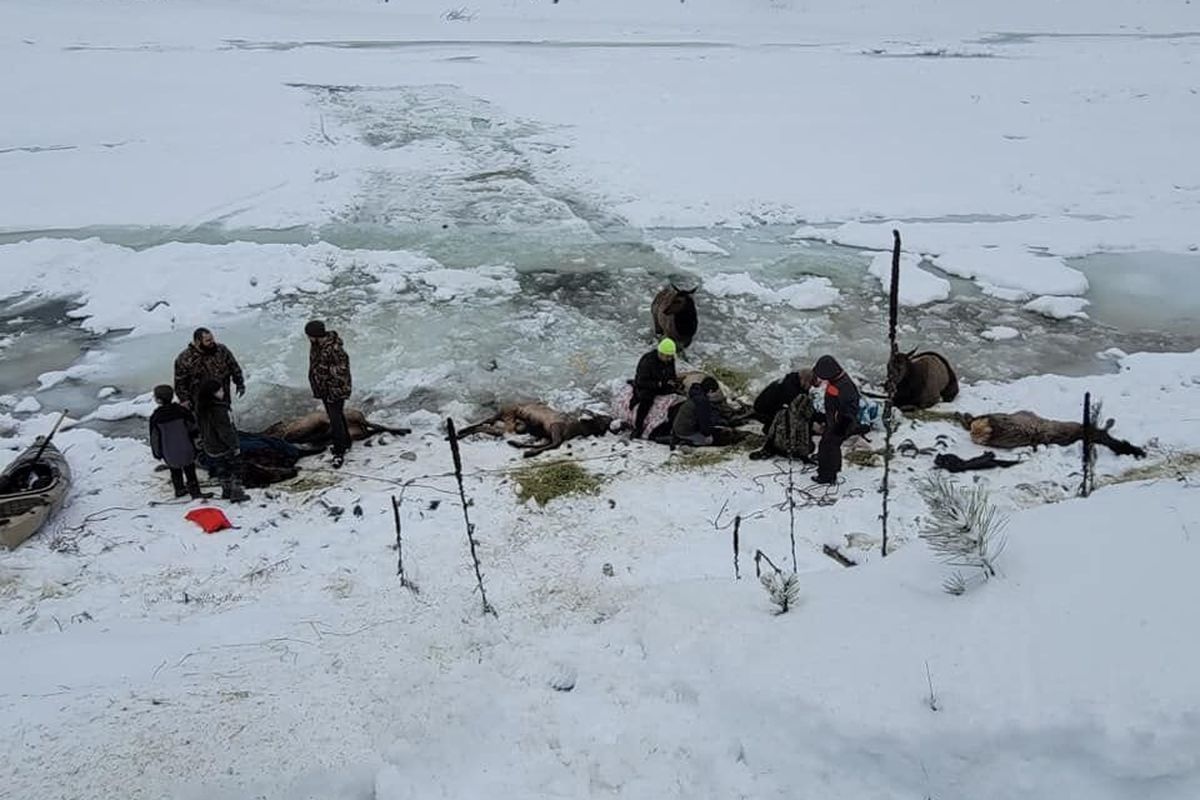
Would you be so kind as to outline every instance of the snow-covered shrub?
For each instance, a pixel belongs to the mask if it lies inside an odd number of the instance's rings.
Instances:
[[[986,490],[978,484],[968,490],[941,473],[933,473],[917,486],[930,511],[921,526],[920,535],[945,565],[958,568],[977,570],[984,580],[996,574],[994,564],[1006,545],[1002,531],[1009,521],[990,503]],[[949,594],[961,595],[968,589],[968,578],[956,570],[942,585]]]
[[[799,581],[796,573],[788,573],[772,570],[761,575],[760,580],[766,590],[771,600],[778,608],[777,614],[787,613],[799,598]]]

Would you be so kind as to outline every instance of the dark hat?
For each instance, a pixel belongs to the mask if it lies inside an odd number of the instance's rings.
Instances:
[[[823,355],[816,362],[813,369],[813,374],[817,379],[828,381],[838,377],[843,371],[841,366],[831,355]]]
[[[327,331],[324,322],[319,320],[311,320],[305,326],[304,331],[307,336],[317,338],[324,337]]]

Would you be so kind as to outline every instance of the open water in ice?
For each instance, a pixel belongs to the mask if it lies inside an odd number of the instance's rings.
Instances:
[[[309,406],[303,322],[316,315],[341,332],[353,360],[357,401],[373,408],[465,413],[494,400],[537,398],[568,407],[604,401],[611,382],[630,376],[638,356],[652,345],[649,302],[666,281],[702,286],[718,273],[747,273],[765,289],[780,289],[816,276],[829,279],[841,295],[833,306],[803,311],[748,295],[717,296],[700,288],[700,332],[688,355],[690,363],[737,369],[759,385],[828,351],[839,357],[867,384],[880,381],[886,354],[886,306],[878,281],[866,273],[871,253],[791,238],[792,227],[772,226],[694,230],[638,230],[626,225],[598,200],[566,186],[552,164],[556,146],[536,122],[508,117],[500,109],[447,86],[371,87],[295,84],[334,139],[383,151],[443,145],[457,155],[455,174],[403,172],[375,164],[354,175],[360,194],[326,224],[272,230],[237,228],[216,220],[180,229],[130,226],[0,232],[0,243],[47,237],[90,238],[141,249],[176,240],[218,245],[241,241],[302,244],[323,241],[343,249],[419,252],[453,271],[501,265],[515,272],[516,290],[439,300],[420,292],[390,292],[366,271],[343,270],[325,293],[293,292],[255,308],[212,319],[210,325],[241,359],[249,379],[249,395],[237,405],[241,425],[250,429]],[[950,300],[902,312],[901,346],[937,349],[949,357],[965,380],[1003,380],[1036,373],[1084,374],[1114,368],[1100,353],[1114,347],[1130,352],[1200,348],[1200,306],[1192,289],[1198,257],[1128,253],[1094,256],[1076,261],[1092,282],[1088,320],[1050,320],[981,293],[972,283],[953,278]],[[36,394],[46,408],[69,407],[77,417],[96,407],[98,388],[112,385],[128,398],[170,379],[172,361],[191,331],[133,337],[87,335],[66,317],[69,300],[37,305],[11,297],[0,301],[0,394],[28,394],[42,372],[68,368],[87,349],[107,354],[98,373]],[[679,238],[705,239],[725,253],[690,253],[670,244]],[[1020,338],[993,343],[979,334],[1001,324],[1020,330]]]
[[[699,336],[688,354],[690,363],[737,369],[761,384],[793,364],[810,362],[825,351],[839,355],[867,384],[880,380],[886,352],[886,306],[877,281],[866,273],[870,253],[789,238],[790,228],[646,231],[607,227],[598,237],[459,227],[451,231],[339,225],[315,232],[323,240],[350,249],[419,250],[452,270],[500,264],[516,270],[517,292],[434,301],[424,295],[381,293],[372,277],[347,271],[327,293],[293,295],[212,322],[219,338],[233,348],[249,375],[250,394],[238,404],[241,423],[250,428],[305,407],[307,343],[299,329],[312,316],[322,317],[341,332],[353,357],[357,395],[371,407],[442,412],[513,398],[540,398],[571,407],[603,400],[609,383],[631,374],[636,358],[651,345],[649,305],[654,292],[669,280],[691,287],[718,273],[747,272],[763,288],[781,288],[815,276],[828,278],[842,295],[834,306],[806,311],[748,296],[697,295],[701,318]],[[1122,254],[1089,257],[1076,263],[1092,280],[1090,320],[1054,321],[980,293],[970,282],[954,279],[951,300],[902,312],[901,343],[946,352],[965,380],[1007,379],[1040,372],[1083,374],[1112,368],[1098,353],[1114,346],[1126,351],[1188,349],[1200,346],[1197,308],[1171,290],[1194,259]],[[29,306],[11,301],[0,306],[0,330],[9,337],[0,366],[0,393],[23,394],[34,390],[39,373],[68,367],[90,348],[109,354],[98,374],[36,394],[43,406],[83,413],[95,407],[98,388],[111,385],[132,397],[169,378],[173,356],[187,343],[188,330],[165,335],[91,337],[66,318],[68,301]],[[281,242],[313,241],[312,230],[193,232],[193,239],[215,244],[241,239]],[[124,229],[74,232],[132,246],[160,241],[161,231]],[[667,243],[678,237],[705,238],[730,255],[685,253]],[[1021,338],[993,343],[979,335],[995,324],[1019,329]]]

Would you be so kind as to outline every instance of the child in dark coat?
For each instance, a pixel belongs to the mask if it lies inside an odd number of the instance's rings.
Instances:
[[[176,498],[189,495],[194,499],[212,497],[201,492],[195,468],[196,452],[193,439],[197,432],[195,419],[190,411],[174,401],[174,391],[170,385],[155,386],[154,395],[158,407],[151,416],[149,422],[150,444],[153,456],[168,466]]]
[[[222,482],[222,499],[237,503],[249,499],[242,487],[239,438],[231,417],[231,406],[223,388],[217,381],[209,379],[201,382],[196,393],[197,420],[205,453],[215,462],[214,472]]]

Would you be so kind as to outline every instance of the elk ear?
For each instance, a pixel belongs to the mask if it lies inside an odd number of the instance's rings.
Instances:
[[[682,294],[687,296],[691,296],[695,294],[698,290],[700,286],[697,286],[690,290],[680,290]]]
[[[671,289],[678,293],[678,292],[682,292],[681,291],[673,282],[674,281],[669,281],[669,286],[670,284]]]
[[[915,347],[906,353],[904,357],[911,359],[915,354],[919,348]]]

